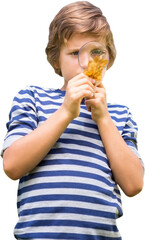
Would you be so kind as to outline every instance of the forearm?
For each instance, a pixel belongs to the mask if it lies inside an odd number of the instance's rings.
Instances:
[[[143,168],[141,163],[139,159],[127,145],[121,136],[118,130],[114,124],[110,116],[108,116],[102,120],[98,123],[98,126],[102,140],[104,145],[111,169],[113,173],[115,180],[120,186],[125,193],[126,195],[131,196],[135,195],[140,191],[141,191],[143,184]]]
[[[33,131],[29,134],[21,138],[15,142],[8,148],[5,150],[3,158],[4,165],[4,169],[6,173],[10,178],[15,179],[21,178],[24,175],[30,171],[38,165],[40,161],[44,158],[56,142],[64,131],[72,119],[70,117],[63,107],[62,105],[57,111],[53,114],[39,127]]]

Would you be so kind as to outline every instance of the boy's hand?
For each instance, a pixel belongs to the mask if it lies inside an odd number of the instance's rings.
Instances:
[[[66,92],[66,93],[62,107],[65,108],[65,109],[71,118],[73,119],[79,116],[80,112],[80,105],[83,98],[90,98],[93,96],[95,87],[93,84],[94,84],[94,80],[89,78],[85,75],[82,73],[69,80],[69,81],[67,85]]]
[[[94,92],[94,97],[90,99],[86,99],[85,102],[87,109],[91,111],[92,115],[92,118],[97,124],[100,123],[101,120],[104,119],[109,116],[108,108],[107,107],[106,92],[104,87],[102,83],[99,84],[99,85],[95,87]]]

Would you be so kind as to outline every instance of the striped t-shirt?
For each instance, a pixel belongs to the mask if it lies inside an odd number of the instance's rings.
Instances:
[[[15,237],[18,239],[26,239],[73,240],[113,240],[122,239],[116,225],[116,219],[122,215],[122,209],[120,192],[118,187],[114,180],[100,135],[96,124],[91,118],[91,113],[87,111],[84,101],[82,101],[81,106],[80,115],[71,122],[54,146],[36,168],[20,179],[19,183],[17,203],[19,219],[14,230]],[[10,112],[10,119],[7,125],[8,131],[4,143],[3,150],[10,146],[13,142],[31,132],[43,123],[52,114],[60,107],[64,100],[65,92],[60,90],[44,89],[32,86],[20,91],[14,99],[12,108]],[[130,148],[138,155],[136,147],[136,139],[137,127],[128,108],[124,106],[113,104],[108,104],[108,109],[112,119],[119,131],[121,135]]]

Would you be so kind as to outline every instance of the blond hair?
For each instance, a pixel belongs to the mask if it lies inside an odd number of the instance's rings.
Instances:
[[[54,69],[56,73],[62,76],[61,69],[57,68],[61,46],[63,45],[65,41],[70,39],[73,34],[87,34],[105,38],[106,42],[106,46],[108,50],[109,54],[109,60],[108,69],[113,65],[116,55],[116,51],[114,43],[113,36],[108,23],[105,17],[100,9],[92,4],[86,1],[77,1],[79,2],[72,3],[67,5],[60,10],[51,23],[49,29],[49,40],[45,51],[47,55],[47,59]]]

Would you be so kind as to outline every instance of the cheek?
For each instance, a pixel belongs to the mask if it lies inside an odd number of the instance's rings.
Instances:
[[[72,78],[78,74],[80,73],[80,67],[79,69],[78,59],[74,59],[70,61],[70,60],[63,61],[63,64],[61,64],[61,70],[62,74],[66,81],[67,80],[68,80]]]
[[[62,74],[62,76],[63,76],[65,81],[67,81],[71,79],[76,75],[74,70],[71,68],[67,67],[67,68],[61,70]]]

